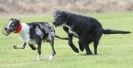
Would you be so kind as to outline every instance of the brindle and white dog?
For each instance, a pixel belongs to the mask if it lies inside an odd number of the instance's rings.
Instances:
[[[11,18],[9,22],[5,27],[4,30],[4,34],[8,36],[10,33],[17,33],[23,41],[24,42],[23,46],[19,47],[21,46],[13,46],[15,50],[16,49],[24,49],[27,43],[31,48],[32,50],[36,50],[37,48],[38,55],[36,60],[39,61],[40,59],[41,51],[41,47],[42,41],[46,41],[49,42],[52,48],[52,55],[49,56],[49,60],[50,60],[54,57],[56,53],[54,47],[54,39],[55,35],[54,35],[55,33],[54,28],[47,23],[45,22],[37,22],[25,23],[21,23],[20,20],[13,18]],[[37,45],[37,47],[35,46],[33,45]]]

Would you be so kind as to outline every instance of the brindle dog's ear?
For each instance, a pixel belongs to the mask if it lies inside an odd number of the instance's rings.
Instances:
[[[19,19],[15,18],[14,19],[14,20],[19,21]]]
[[[15,20],[16,22],[17,18],[10,18],[10,20]]]
[[[14,18],[15,21],[20,22],[20,19]]]
[[[10,20],[14,20],[14,18],[10,18]]]

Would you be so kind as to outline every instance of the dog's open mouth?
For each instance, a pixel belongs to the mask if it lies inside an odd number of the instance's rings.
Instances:
[[[2,34],[7,36],[12,32],[8,32],[3,29],[2,32]]]
[[[3,27],[2,32],[2,34],[7,36],[12,32],[5,30],[5,27]]]

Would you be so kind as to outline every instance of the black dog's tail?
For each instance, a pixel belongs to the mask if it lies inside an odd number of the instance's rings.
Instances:
[[[59,36],[55,35],[56,38],[63,40],[68,40],[68,38],[63,38]]]
[[[132,33],[130,31],[126,31],[116,30],[104,29],[103,28],[103,33],[106,34],[127,34]]]

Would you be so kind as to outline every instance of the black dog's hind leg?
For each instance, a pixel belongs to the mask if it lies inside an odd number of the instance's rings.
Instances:
[[[86,55],[92,55],[92,53],[89,47],[89,46],[88,42],[82,42],[81,45],[85,48],[86,52]]]
[[[84,51],[84,47],[81,45],[80,41],[78,41],[79,47],[81,51]]]
[[[35,45],[30,44],[29,45],[32,50],[36,50],[38,48],[34,46]]]
[[[16,49],[25,49],[26,43],[24,43],[23,46],[15,46],[14,44],[13,48]]]
[[[86,55],[92,55],[92,53],[89,47],[89,40],[87,36],[86,35],[82,35],[79,37],[79,41],[82,47],[83,46],[84,47],[86,51]]]
[[[100,39],[102,35],[102,31],[98,30],[97,30],[94,35],[94,54],[97,55],[97,49]]]
[[[73,41],[73,35],[72,34],[68,34],[68,43],[71,48],[72,48],[74,52],[79,53],[79,52],[78,48],[74,45],[72,39]]]

